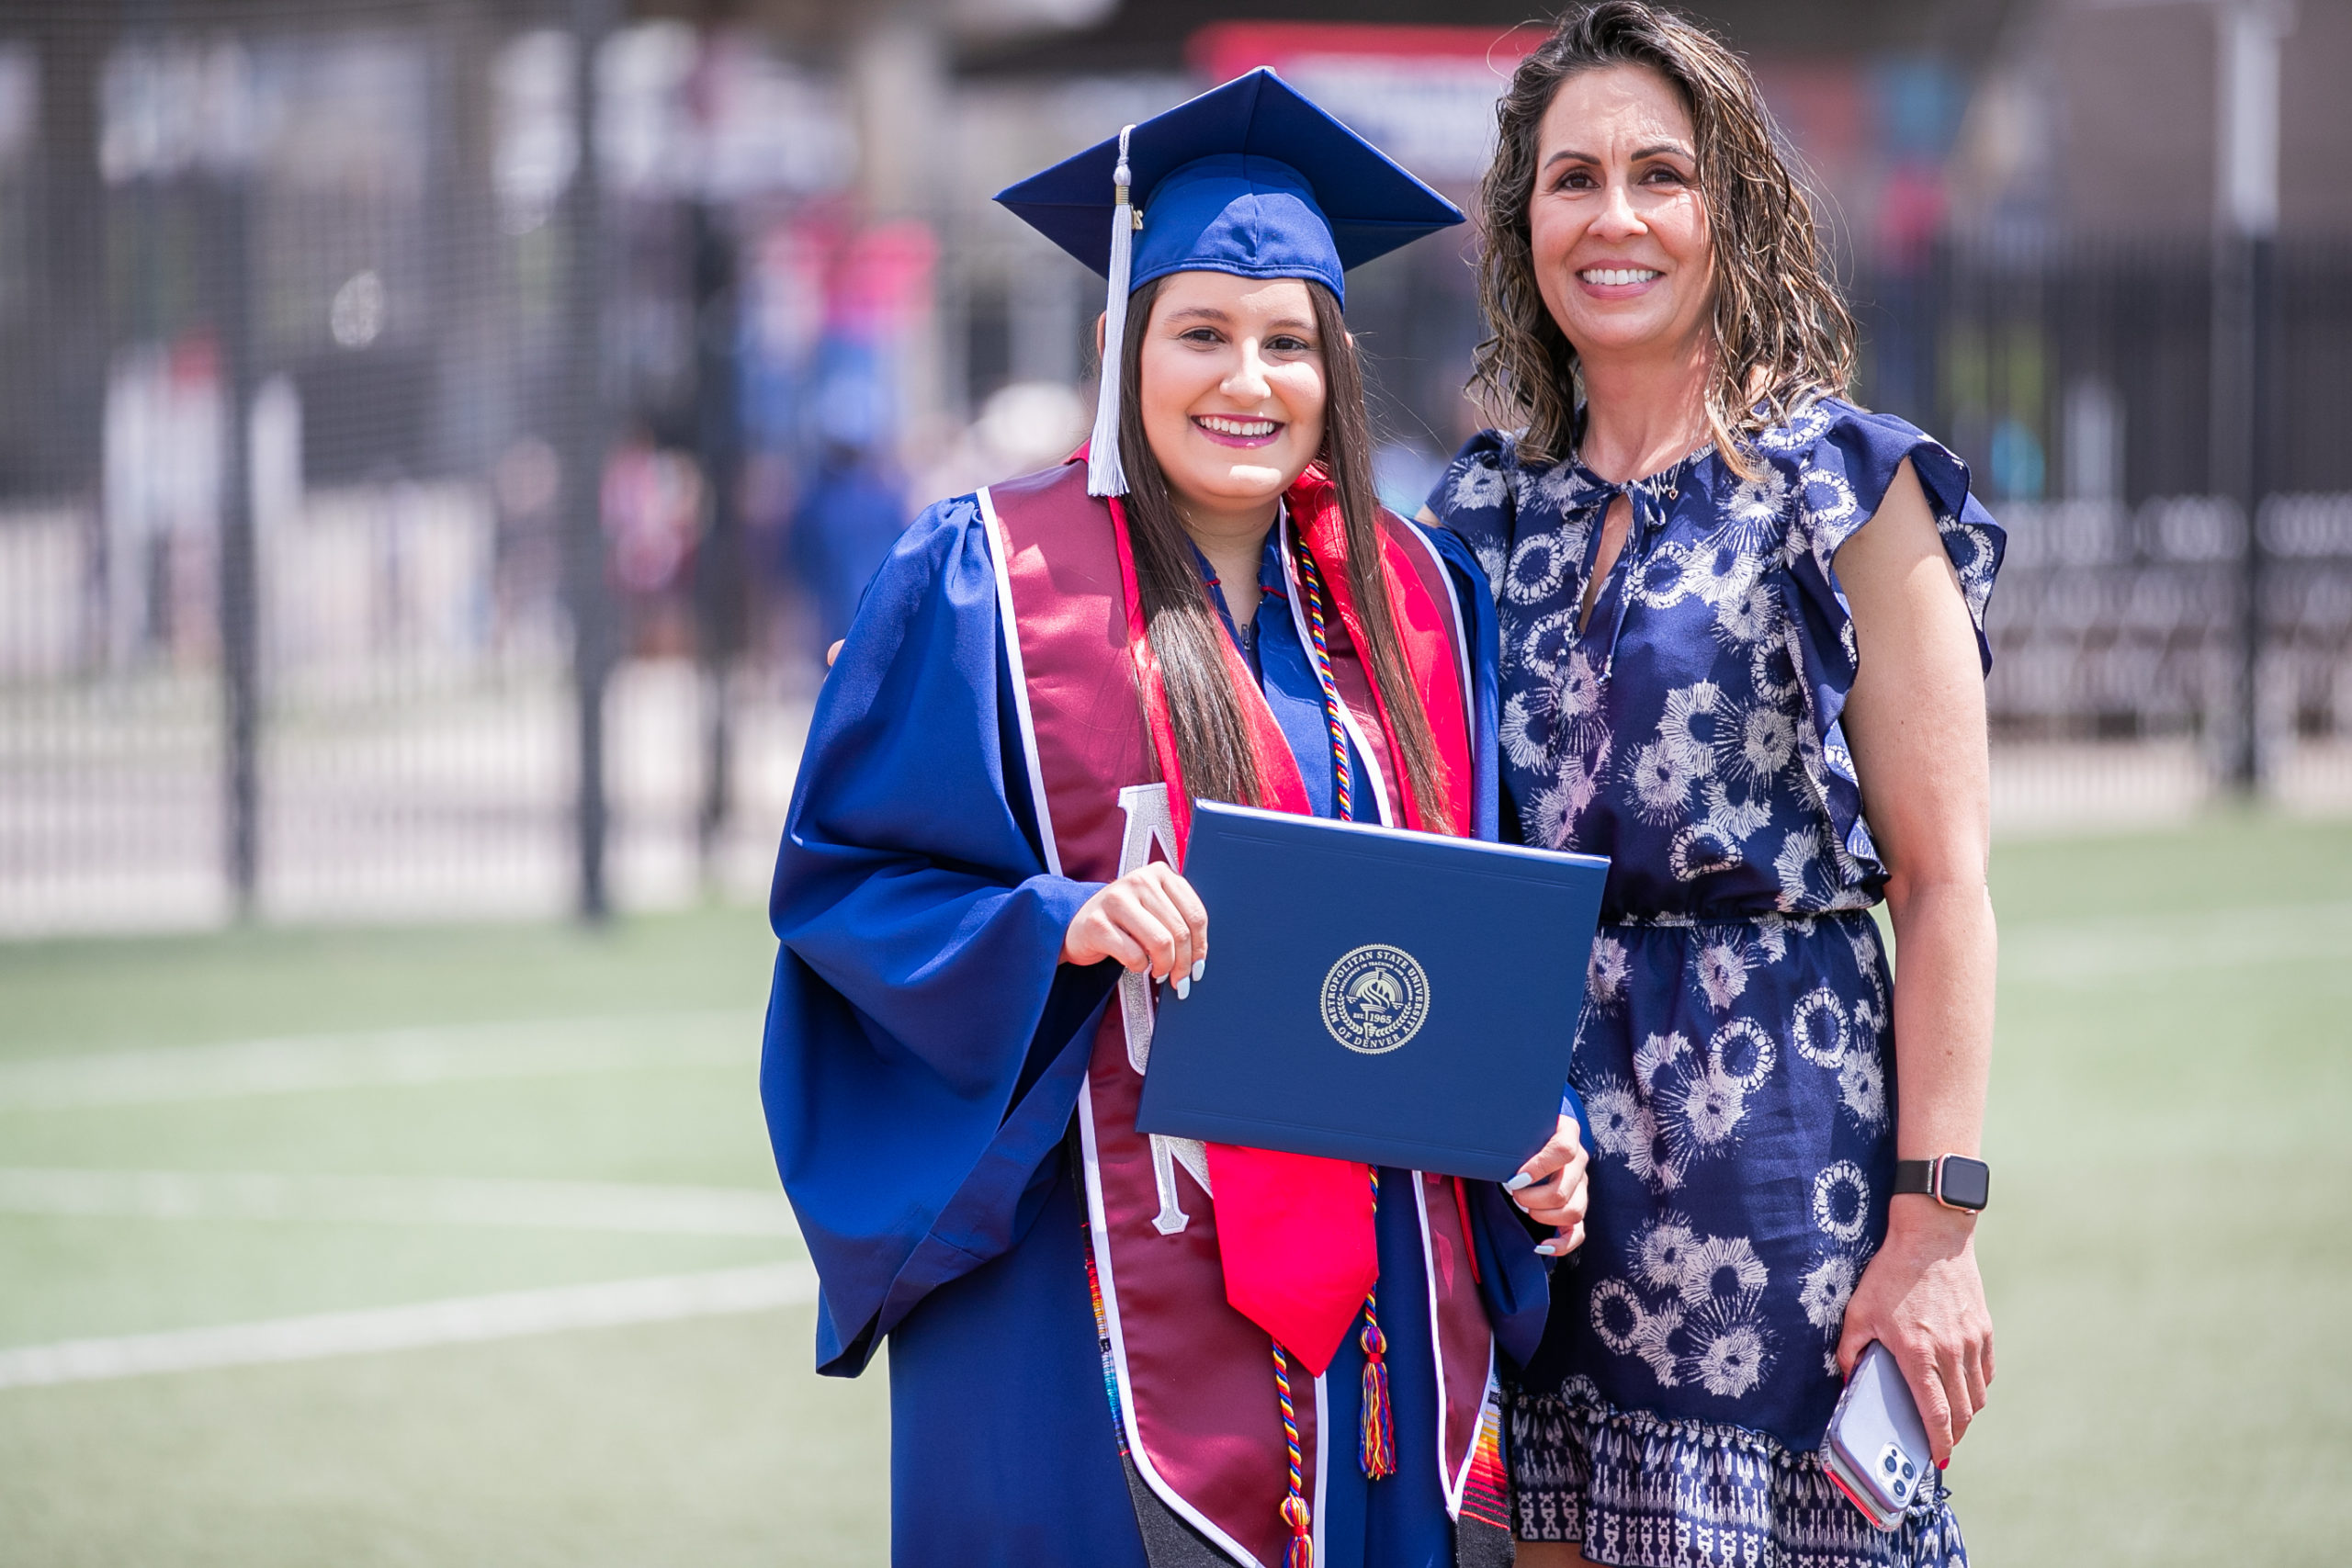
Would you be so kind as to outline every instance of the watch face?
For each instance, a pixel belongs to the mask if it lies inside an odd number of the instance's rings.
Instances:
[[[1987,1205],[1989,1191],[1989,1167],[1982,1161],[1957,1156],[1947,1156],[1939,1163],[1939,1198],[1947,1205],[1966,1210],[1981,1210]]]

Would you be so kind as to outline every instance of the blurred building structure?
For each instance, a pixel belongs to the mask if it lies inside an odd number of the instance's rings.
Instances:
[[[763,889],[816,676],[820,608],[796,573],[822,554],[790,536],[826,474],[857,473],[860,524],[1058,457],[1086,425],[1099,282],[988,201],[1007,182],[1251,64],[1272,63],[1465,204],[1487,154],[1493,96],[1532,33],[1498,0],[147,0],[137,7],[0,0],[0,932],[214,920],[595,909]],[[2352,806],[2352,6],[2324,0],[1715,0],[1690,7],[1747,52],[1828,217],[1866,339],[1863,397],[1951,440],[2011,534],[1992,686],[2005,822],[2184,811],[2239,777],[2289,802]],[[1461,395],[1478,327],[1466,230],[1363,268],[1350,300],[1375,378],[1383,492],[1408,511],[1478,415]]]

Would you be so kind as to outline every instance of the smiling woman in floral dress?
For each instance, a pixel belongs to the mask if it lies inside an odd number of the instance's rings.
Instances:
[[[2003,544],[1956,457],[1909,425],[1846,402],[1852,332],[1749,73],[1716,39],[1635,0],[1609,0],[1570,15],[1521,66],[1501,107],[1499,149],[1484,187],[1484,387],[1517,430],[1472,439],[1430,498],[1430,513],[1473,546],[1496,586],[1501,630],[1505,812],[1526,841],[1611,856],[1614,864],[1572,1073],[1595,1124],[1588,1243],[1581,1264],[1558,1272],[1547,1338],[1513,1393],[1509,1427],[1521,1563],[1921,1564],[1965,1561],[1942,1485],[1927,1486],[1893,1532],[1875,1532],[1829,1483],[1816,1453],[1845,1373],[1871,1339],[1893,1350],[1921,1407],[1939,1465],[1984,1403],[1993,1371],[1991,1329],[1973,1249],[1973,1215],[1895,1188],[1896,1161],[1977,1154],[1991,1038],[1995,929],[1984,877],[1988,833],[1982,619]],[[1870,908],[1884,899],[1905,963],[1894,985]]]

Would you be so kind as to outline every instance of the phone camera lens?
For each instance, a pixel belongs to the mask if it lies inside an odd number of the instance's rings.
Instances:
[[[1909,1489],[1908,1481],[1897,1480],[1894,1484],[1891,1490],[1896,1500],[1900,1501],[1905,1496]]]

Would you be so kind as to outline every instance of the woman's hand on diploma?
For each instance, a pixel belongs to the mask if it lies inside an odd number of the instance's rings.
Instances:
[[[1583,1244],[1588,1197],[1588,1156],[1581,1144],[1577,1122],[1572,1115],[1561,1115],[1554,1135],[1503,1188],[1524,1213],[1539,1224],[1554,1226],[1556,1235],[1537,1245],[1536,1251],[1551,1257],[1566,1257]]]
[[[1152,863],[1125,874],[1096,893],[1082,906],[1067,931],[1060,961],[1085,966],[1110,958],[1132,972],[1148,971],[1155,979],[1170,979],[1180,999],[1188,995],[1191,983],[1202,978],[1207,952],[1207,912],[1190,885],[1165,863]]]

